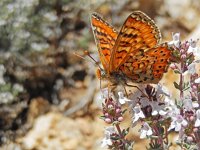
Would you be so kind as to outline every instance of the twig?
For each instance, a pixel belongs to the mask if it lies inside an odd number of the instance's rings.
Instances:
[[[79,103],[76,105],[72,107],[66,111],[64,113],[65,116],[68,116],[78,111],[79,110],[83,109],[87,104],[91,101],[95,91],[95,89],[94,85],[96,85],[96,80],[91,78],[89,82],[90,84],[88,89],[84,97],[80,100],[79,99]]]

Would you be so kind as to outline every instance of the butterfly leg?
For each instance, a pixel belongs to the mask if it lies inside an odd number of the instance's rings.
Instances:
[[[108,98],[109,98],[111,94],[109,93],[112,93],[114,90],[115,88],[116,90],[117,84],[114,84],[110,82],[108,84]]]
[[[114,87],[111,88],[111,92],[112,92],[116,89],[117,85],[118,84],[114,84],[110,85]],[[124,85],[123,87],[124,91],[126,95],[126,97],[128,97],[128,93]]]
[[[113,84],[109,86],[111,87],[110,90],[111,88],[110,92],[112,92],[116,89],[117,85],[118,84]]]
[[[127,86],[137,88],[144,96],[148,98],[148,97],[138,86],[130,85],[126,83],[124,84]]]
[[[128,98],[128,93],[125,87],[126,86],[123,86],[124,90],[125,93],[127,98]]]

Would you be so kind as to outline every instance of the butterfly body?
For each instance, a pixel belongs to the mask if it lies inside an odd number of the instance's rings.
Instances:
[[[123,72],[113,72],[109,73],[109,74],[104,71],[106,70],[103,70],[97,69],[97,72],[96,73],[98,78],[102,80],[106,80],[109,81],[114,85],[126,85],[126,84],[129,80]]]
[[[172,54],[173,48],[169,47],[167,43],[160,44],[161,38],[161,34],[158,28],[152,20],[145,14],[139,11],[136,11],[129,15],[122,27],[119,33],[110,25],[105,21],[96,13],[92,14],[91,21],[95,38],[97,44],[100,60],[103,66],[103,70],[98,70],[97,73],[99,78],[108,80],[114,84],[125,84],[130,81],[134,83],[158,83],[164,74],[167,70],[172,59]]]

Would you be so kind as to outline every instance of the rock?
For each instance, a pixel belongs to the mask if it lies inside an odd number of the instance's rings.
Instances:
[[[62,150],[91,149],[96,149],[100,148],[100,142],[99,142],[103,137],[103,129],[101,130],[97,130],[98,128],[104,126],[100,124],[104,123],[98,118],[95,119],[97,120],[89,120],[86,118],[78,118],[76,119],[68,118],[59,113],[48,113],[48,114],[38,117],[34,124],[33,128],[29,131],[27,135],[21,139],[20,138],[21,143],[25,149],[29,150],[34,149],[58,150]]]

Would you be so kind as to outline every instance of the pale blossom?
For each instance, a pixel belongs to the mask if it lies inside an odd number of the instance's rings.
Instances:
[[[167,43],[170,45],[175,45],[177,47],[181,46],[180,45],[180,33],[176,33],[174,34],[173,32],[172,36],[173,40]]]
[[[132,122],[133,120],[133,124],[137,122],[140,118],[145,118],[145,117],[139,105],[138,105],[134,107],[133,110],[133,115],[134,115],[132,119],[133,119]]]
[[[104,136],[105,136],[103,140],[101,142],[101,147],[105,147],[111,145],[112,145],[112,140],[110,139],[110,135],[114,134],[115,132],[116,134],[115,129],[113,126],[109,126],[111,127],[106,127],[105,129]]]
[[[200,77],[194,80],[196,81],[193,82],[197,83],[200,83]]]
[[[175,106],[174,101],[174,100],[167,96],[165,96],[164,101],[165,105],[168,107],[172,107],[173,106],[174,107]]]
[[[143,139],[147,137],[152,135],[153,133],[152,129],[151,128],[148,123],[145,122],[142,126],[142,128],[140,130],[140,138]]]
[[[159,103],[155,101],[153,101],[152,103],[151,101],[152,113],[150,113],[154,116],[159,114],[159,115],[163,116],[167,114],[167,111],[163,110],[165,109],[165,105],[159,105]]]
[[[183,100],[183,106],[187,111],[191,111],[195,108],[199,107],[199,105],[197,101],[192,101],[192,99],[191,95],[186,95]]]
[[[160,84],[157,85],[157,90],[156,97],[159,97],[161,94],[166,96],[170,97],[171,95],[168,89],[164,86]]]
[[[151,104],[149,103],[151,103],[147,97],[144,97],[140,99],[140,104],[142,108],[146,107],[147,106]]]
[[[125,97],[124,96],[123,92],[118,92],[119,98],[118,100],[120,104],[124,104],[129,101],[132,101],[127,98]]]
[[[114,94],[107,88],[105,88],[101,90],[101,98],[104,99],[108,99],[106,98],[110,97],[115,100]]]
[[[189,95],[185,96],[185,98],[183,100],[183,106],[187,111],[191,111],[193,108],[193,104],[192,106],[193,103],[191,99],[192,99],[190,95]]]
[[[196,116],[195,127],[200,127],[200,110],[199,108],[196,112]]]
[[[187,72],[192,75],[196,73],[196,70],[195,65],[196,67],[195,63],[191,63],[188,67],[188,71]]]
[[[192,41],[191,40],[190,45],[187,52],[190,53],[192,52],[195,56],[200,57],[200,51],[199,47],[196,46],[197,42],[198,41]]]
[[[186,125],[188,124],[187,121],[182,117],[184,116],[178,115],[171,117],[172,119],[171,125],[170,126],[168,130],[168,131],[172,129],[175,129],[175,131],[180,131],[182,127],[188,126]]]

